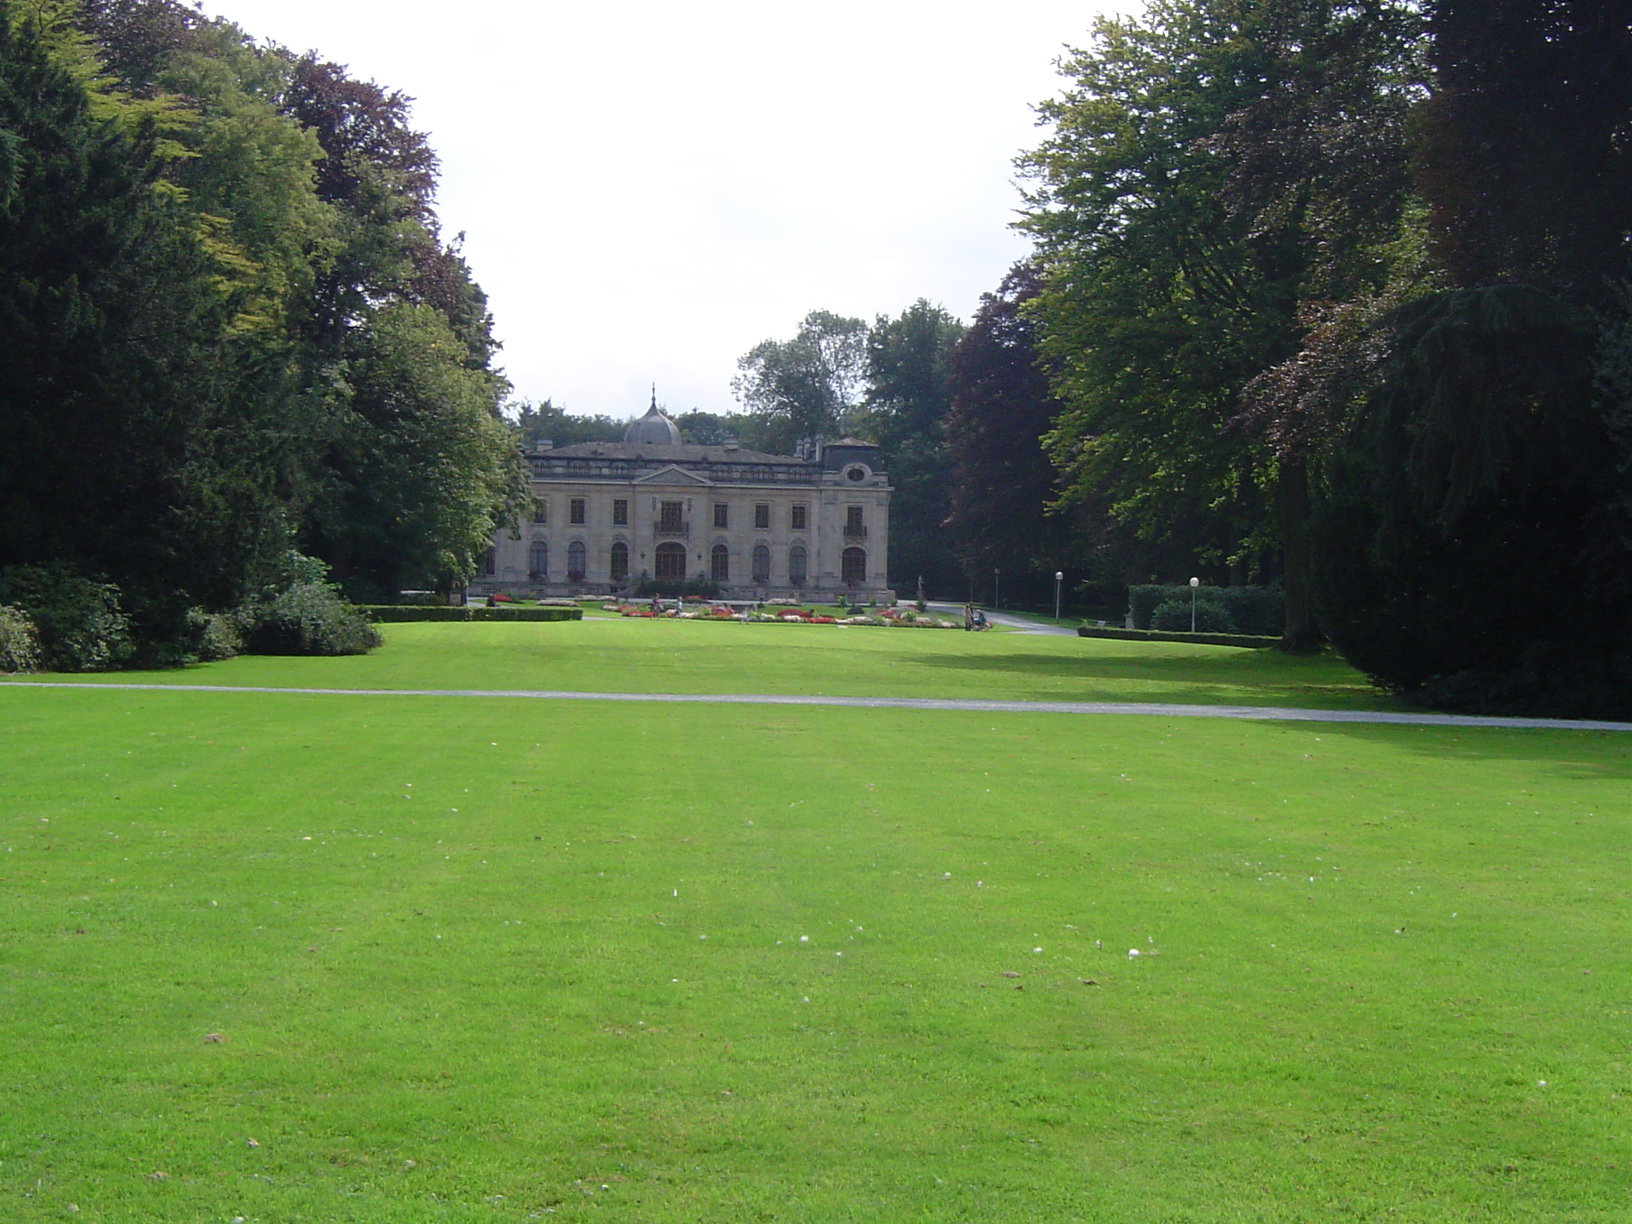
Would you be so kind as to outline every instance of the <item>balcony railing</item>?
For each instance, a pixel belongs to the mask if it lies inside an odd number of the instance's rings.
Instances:
[[[659,521],[654,526],[654,534],[658,537],[689,539],[689,522]]]
[[[843,535],[848,538],[864,538],[867,534],[867,529],[865,525],[848,523],[843,528]]]

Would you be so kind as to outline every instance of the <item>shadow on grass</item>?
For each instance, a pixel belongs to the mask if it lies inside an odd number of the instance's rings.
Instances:
[[[1057,653],[928,654],[913,659],[924,667],[1006,674],[1049,682],[1056,690],[1060,682],[1079,683],[1085,688],[1123,689],[1130,701],[1142,697],[1132,690],[1153,685],[1162,688],[1147,699],[1214,704],[1224,700],[1236,703],[1353,709],[1406,710],[1408,705],[1376,689],[1334,656],[1291,656],[1269,651],[1220,648],[1166,655],[1151,654],[1147,646],[1138,652],[1083,655]]]
[[[1335,736],[1406,751],[1436,760],[1472,766],[1504,762],[1550,765],[1560,779],[1603,781],[1621,780],[1632,782],[1632,732],[1563,730],[1522,728],[1478,728],[1369,724],[1323,723],[1318,730],[1322,736]]]

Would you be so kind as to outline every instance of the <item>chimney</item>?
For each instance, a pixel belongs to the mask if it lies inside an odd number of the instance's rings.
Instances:
[[[723,446],[726,451],[735,451],[739,449],[739,444],[737,438],[731,434],[725,434],[722,439]]]

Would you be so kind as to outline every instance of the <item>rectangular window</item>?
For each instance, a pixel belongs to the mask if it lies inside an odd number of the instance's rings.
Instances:
[[[576,525],[586,524],[586,498],[571,498],[570,503],[570,510],[569,519],[571,524]]]
[[[660,513],[659,530],[666,533],[675,534],[681,533],[683,529],[683,503],[679,501],[662,501],[660,505]]]
[[[801,504],[791,506],[791,529],[795,531],[803,531],[807,529],[807,507]]]
[[[628,526],[628,501],[624,499],[614,499],[613,505],[612,521],[615,526]]]
[[[863,523],[863,507],[854,505],[846,507],[846,521],[843,534],[847,537],[857,538],[866,536],[866,529]]]
[[[539,524],[547,524],[548,520],[547,506],[547,502],[541,499],[537,503],[533,515],[532,523]]]
[[[768,530],[770,526],[770,505],[765,503],[757,503],[754,510],[754,524],[756,530]]]
[[[728,529],[728,504],[716,503],[713,507],[713,526],[717,529]]]

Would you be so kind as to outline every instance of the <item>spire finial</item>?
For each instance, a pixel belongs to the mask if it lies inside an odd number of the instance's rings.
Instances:
[[[652,395],[650,409],[654,412],[658,410],[655,393],[655,380],[652,385]]]

